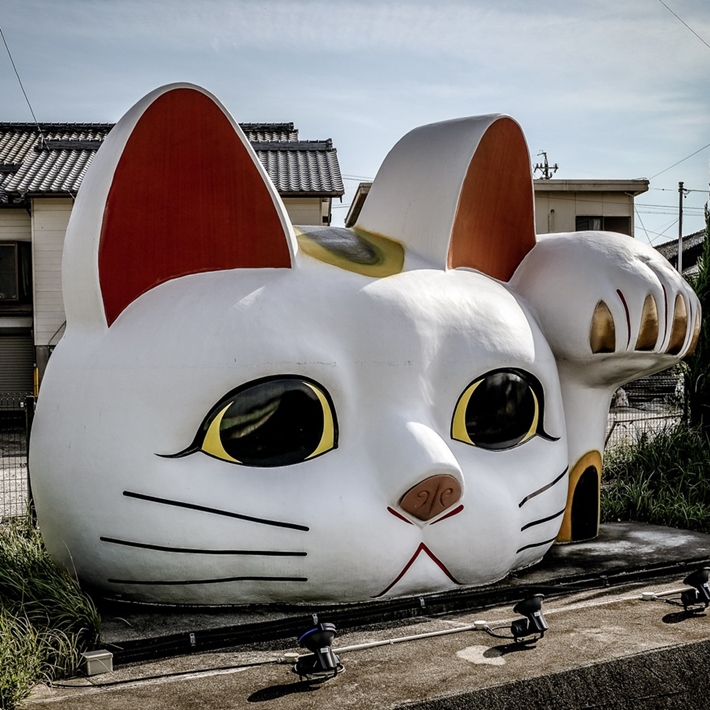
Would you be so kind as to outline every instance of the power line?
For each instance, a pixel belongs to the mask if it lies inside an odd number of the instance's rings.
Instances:
[[[1,37],[20,87],[25,99],[32,117],[37,129],[39,138],[39,145],[44,149],[48,149],[43,129],[37,119],[27,93],[25,89],[4,34],[1,26],[0,29],[0,37]],[[76,199],[76,195],[70,190],[67,191],[74,202]]]
[[[694,152],[658,173],[654,175],[648,179],[654,179],[660,175],[664,173],[700,152],[710,147],[710,143],[709,143]]]
[[[670,12],[689,30],[706,46],[710,49],[710,44],[706,41],[691,27],[678,15],[662,0],[658,1]]]
[[[668,210],[663,211],[661,210],[656,211],[648,210],[640,210],[640,212],[650,215],[672,215],[677,214],[677,211],[672,211],[669,206]],[[702,213],[698,212],[688,213],[684,211],[687,217],[702,217]]]
[[[658,191],[669,191],[675,193],[679,192],[677,188],[660,188],[648,187],[649,191],[653,190]],[[693,189],[683,188],[686,193],[698,192],[701,193],[708,193],[710,187],[703,189]]]
[[[647,231],[639,213],[634,204],[634,211],[635,211],[642,229],[645,234],[647,240],[649,244],[652,244],[651,239]]]
[[[6,39],[1,27],[0,28],[0,36],[6,49],[8,55],[13,69],[33,119],[40,133],[41,140],[44,140],[40,126],[33,110],[32,106],[21,79]]]
[[[635,202],[634,204],[639,207],[647,208],[670,209],[674,206],[668,204],[657,204],[651,203]],[[698,211],[702,212],[704,209],[703,207],[691,206],[686,206],[684,209],[688,211]],[[676,189],[676,193],[678,192]]]

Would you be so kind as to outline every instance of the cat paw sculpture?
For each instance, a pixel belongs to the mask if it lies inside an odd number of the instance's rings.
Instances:
[[[600,474],[607,411],[613,390],[628,380],[671,366],[691,351],[698,334],[701,309],[692,291],[654,250],[621,235],[591,232],[535,237],[530,160],[521,128],[509,116],[489,115],[424,126],[406,135],[384,160],[355,229],[291,225],[278,195],[235,121],[215,98],[199,87],[179,83],[146,95],[112,130],[83,180],[67,232],[62,273],[67,327],[43,378],[31,440],[30,465],[38,518],[48,549],[59,562],[106,597],[170,604],[223,604],[354,601],[486,584],[539,561],[554,541],[594,537],[598,526]]]

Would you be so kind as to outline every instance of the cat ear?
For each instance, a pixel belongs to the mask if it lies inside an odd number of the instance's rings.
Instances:
[[[535,244],[533,183],[528,149],[520,126],[510,116],[490,115],[455,120],[420,127],[407,134],[389,153],[375,179],[358,221],[357,227],[400,241],[440,268],[470,267],[504,281],[508,280],[522,259]]]
[[[194,273],[239,268],[290,267],[297,247],[293,232],[278,194],[243,133],[224,107],[206,90],[187,84],[173,84],[154,91],[133,107],[110,132],[85,177],[67,230],[63,275],[68,325],[74,320],[110,325],[130,303],[147,291],[168,280]]]

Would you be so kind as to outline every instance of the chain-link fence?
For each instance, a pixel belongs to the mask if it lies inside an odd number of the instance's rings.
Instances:
[[[27,406],[33,408],[35,400],[26,393],[0,393],[0,522],[8,518],[26,515],[29,496],[28,490],[27,446],[28,414]],[[32,412],[28,412],[31,420]]]
[[[654,433],[664,427],[682,420],[687,410],[686,403],[686,394],[682,375],[676,367],[657,374],[639,379],[629,383],[615,393],[608,417],[607,434],[607,447],[633,441],[642,432]]]

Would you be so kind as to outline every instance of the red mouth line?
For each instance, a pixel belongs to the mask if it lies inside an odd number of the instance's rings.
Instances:
[[[392,508],[388,506],[387,511],[399,519],[403,521],[408,524],[413,525],[413,523],[402,515],[400,514]]]
[[[432,553],[426,545],[422,541],[409,561],[391,584],[386,587],[383,591],[373,597],[374,598],[380,597],[385,594],[401,580],[422,552],[426,554],[444,573],[451,581],[458,585],[462,584],[453,577],[444,564]]]
[[[437,520],[430,523],[432,525],[442,521],[460,513],[464,508],[463,504],[458,506],[458,507],[448,513]],[[392,508],[388,506],[387,511],[399,519],[403,521],[408,524],[412,525],[413,523],[402,515],[396,511]]]
[[[454,516],[463,511],[464,507],[463,505],[459,505],[459,506],[437,520],[434,521],[430,524],[432,525],[436,524],[442,521]]]

